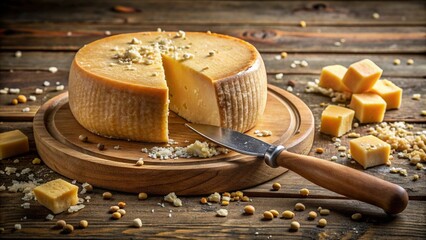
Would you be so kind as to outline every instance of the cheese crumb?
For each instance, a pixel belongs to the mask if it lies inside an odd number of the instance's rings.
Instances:
[[[277,80],[281,80],[283,78],[284,74],[283,73],[279,73],[275,75],[275,79]]]
[[[29,112],[30,110],[30,108],[28,107],[26,107],[22,109],[22,112]]]
[[[50,82],[48,81],[44,81],[43,84],[43,86],[47,87],[50,86]]]
[[[226,209],[220,209],[216,211],[217,215],[217,216],[222,217],[227,217],[228,215],[228,210]]]
[[[400,65],[401,62],[400,59],[394,59],[393,64],[396,65]]]
[[[372,17],[375,19],[379,19],[380,18],[380,14],[376,12],[372,14]]]
[[[58,68],[56,67],[49,67],[48,71],[52,73],[56,73],[58,70]]]
[[[58,85],[60,86],[56,86],[55,90],[58,91],[63,91],[64,89],[64,85]]]
[[[407,65],[413,65],[414,64],[414,60],[412,59],[408,59],[407,61]]]
[[[413,94],[412,97],[413,100],[420,100],[421,96],[421,94]]]
[[[35,94],[38,95],[43,94],[43,89],[37,88],[35,90]]]
[[[308,24],[304,21],[300,21],[299,24],[302,28],[305,28],[307,25]]]
[[[20,51],[16,51],[15,54],[16,59],[17,58],[21,58],[22,56],[22,52]]]
[[[257,137],[265,137],[273,135],[271,134],[273,133],[269,130],[255,130],[254,133]]]

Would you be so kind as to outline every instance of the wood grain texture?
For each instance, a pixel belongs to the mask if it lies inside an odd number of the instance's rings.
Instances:
[[[73,117],[69,109],[67,94],[65,93],[50,100],[42,106],[34,119],[34,133],[38,152],[48,166],[59,173],[82,182],[89,182],[95,186],[127,192],[138,192],[143,191],[156,194],[166,194],[173,191],[179,194],[191,195],[196,194],[206,194],[213,191],[221,192],[254,186],[281,175],[287,170],[283,168],[270,168],[265,165],[262,159],[254,157],[241,155],[234,152],[205,159],[195,158],[184,158],[164,160],[148,158],[148,154],[140,152],[142,148],[150,149],[156,146],[165,147],[169,144],[154,144],[110,139],[96,136],[80,126]],[[269,85],[268,103],[261,121],[254,128],[271,130],[274,135],[261,139],[272,144],[283,144],[293,151],[304,154],[308,153],[312,145],[314,125],[313,117],[309,109],[302,101],[285,91]],[[169,137],[184,147],[201,138],[184,126],[185,120],[172,113],[169,117]],[[89,142],[85,143],[78,140],[80,133],[89,137]],[[97,143],[103,143],[107,149],[101,152],[96,148]],[[142,166],[135,166],[136,161],[142,157],[146,163]],[[120,150],[112,149],[119,144]],[[252,129],[248,134],[254,136]]]
[[[341,52],[364,53],[417,53],[426,51],[426,47],[424,43],[425,33],[425,27],[377,26],[309,26],[305,29],[298,26],[283,26],[279,25],[242,27],[233,25],[209,25],[208,27],[200,25],[177,25],[161,24],[154,27],[150,24],[144,25],[144,23],[135,25],[87,24],[83,25],[79,24],[58,23],[48,24],[38,23],[40,24],[6,24],[0,28],[0,49],[9,50],[36,50],[75,51],[82,47],[83,45],[99,39],[105,37],[105,32],[109,31],[113,34],[147,31],[155,31],[157,27],[169,31],[198,31],[203,32],[207,29],[213,32],[229,35],[243,39],[251,43],[261,52],[278,52],[282,51],[304,53],[317,52],[337,53]],[[340,42],[340,46],[335,46],[336,42]]]
[[[211,24],[236,24],[267,25],[271,24],[296,25],[302,20],[311,25],[423,25],[426,18],[424,14],[424,2],[418,1],[392,2],[392,4],[384,4],[378,1],[350,1],[326,1],[322,2],[288,1],[279,2],[275,1],[184,1],[180,0],[172,1],[158,1],[154,0],[144,1],[123,1],[119,4],[139,9],[140,12],[130,14],[120,13],[110,10],[117,4],[114,0],[89,2],[82,0],[67,2],[58,2],[53,0],[35,1],[2,1],[0,6],[2,18],[1,23],[18,22],[22,23],[29,22],[62,22],[128,24],[148,23],[154,26],[158,24],[166,24],[175,25],[188,23],[207,26]],[[380,11],[380,19],[374,19],[371,14]],[[37,5],[37,11],[34,11],[33,4]],[[402,7],[405,12],[400,12]],[[235,14],[237,8],[239,14]]]

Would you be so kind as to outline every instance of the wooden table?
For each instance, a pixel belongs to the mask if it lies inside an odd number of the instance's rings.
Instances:
[[[62,177],[44,165],[31,165],[32,158],[37,157],[32,130],[32,118],[39,107],[46,101],[67,89],[67,79],[70,63],[76,51],[85,44],[110,34],[154,30],[158,27],[170,31],[211,31],[239,37],[254,44],[261,53],[266,65],[269,83],[286,89],[289,80],[296,81],[294,92],[312,109],[316,122],[315,142],[310,154],[326,159],[338,154],[330,137],[320,134],[318,130],[322,102],[330,103],[330,97],[304,92],[307,82],[318,78],[322,67],[333,64],[347,65],[365,58],[371,59],[384,70],[383,76],[404,89],[401,109],[387,112],[384,121],[405,121],[414,125],[416,131],[426,130],[426,117],[419,112],[426,109],[426,98],[416,101],[411,99],[412,94],[419,93],[426,97],[426,4],[421,1],[365,1],[359,2],[337,1],[314,2],[296,1],[191,1],[183,0],[153,1],[119,1],[124,6],[130,7],[130,13],[114,10],[115,1],[14,1],[0,2],[1,27],[0,32],[0,87],[18,88],[28,97],[37,87],[46,89],[43,95],[37,95],[37,101],[14,106],[9,104],[16,94],[0,95],[0,132],[19,129],[30,138],[30,153],[0,161],[0,170],[15,166],[19,171],[29,166],[36,177],[45,181]],[[136,194],[113,192],[113,200],[103,200],[101,196],[105,189],[95,189],[93,193],[80,195],[92,197],[85,208],[77,213],[56,215],[53,221],[44,220],[50,212],[33,200],[29,209],[21,208],[23,193],[0,192],[0,227],[5,229],[0,238],[34,238],[48,239],[71,238],[121,239],[128,238],[207,238],[226,239],[233,238],[278,239],[324,238],[329,239],[426,239],[426,175],[424,170],[417,170],[404,159],[399,159],[396,155],[391,166],[407,168],[408,177],[389,173],[389,166],[380,166],[366,170],[344,158],[339,158],[337,162],[400,185],[408,191],[410,199],[407,209],[397,216],[388,216],[381,209],[343,197],[313,184],[292,172],[288,172],[271,181],[250,189],[243,189],[244,193],[252,198],[251,204],[257,209],[253,217],[241,214],[246,202],[232,202],[227,208],[231,214],[225,218],[216,217],[216,211],[221,205],[200,205],[200,196],[182,197],[183,207],[177,208],[167,204],[161,208],[162,196],[150,196],[146,201],[138,201]],[[297,202],[303,202],[307,208],[304,212],[297,212],[295,219],[302,225],[298,232],[289,232],[290,220],[278,219],[266,221],[261,219],[265,210],[275,209],[281,212],[294,207]],[[88,229],[77,229],[71,234],[62,234],[52,227],[57,219],[64,219],[75,226],[83,219],[90,221]],[[307,219],[307,213],[320,207],[331,209],[331,214],[325,217],[329,224],[324,228],[317,227],[318,218],[313,221]],[[127,213],[121,220],[111,220],[108,208],[119,201],[127,202]],[[19,176],[0,174],[0,185],[10,186],[13,180],[28,180],[26,175]],[[291,68],[290,64],[296,60],[306,60],[310,66]],[[131,228],[131,221],[137,217],[142,218],[143,228]],[[301,198],[298,193],[304,186],[310,190],[309,198]],[[351,221],[351,214],[361,212],[364,216],[361,221]],[[273,182],[281,182],[282,188],[278,191],[270,191]],[[321,156],[313,152],[318,146],[327,150]],[[286,59],[275,60],[283,50],[289,54]],[[65,85],[65,90],[55,91],[56,82]],[[364,134],[369,125],[363,125],[355,131]],[[47,70],[52,66],[60,69],[55,74]],[[284,73],[283,79],[275,80],[276,73]],[[22,224],[22,230],[13,230],[16,223]],[[412,181],[413,174],[420,174],[419,181]],[[14,57],[17,50],[22,51],[22,58]],[[42,87],[45,80],[50,81],[51,87]],[[401,59],[401,65],[393,65],[394,59]],[[348,144],[348,138],[342,137],[343,146]],[[408,66],[407,59],[414,59],[414,64]],[[301,27],[299,21],[306,21],[307,27]],[[31,110],[25,114],[22,109],[28,106]],[[372,17],[377,11],[379,18]]]

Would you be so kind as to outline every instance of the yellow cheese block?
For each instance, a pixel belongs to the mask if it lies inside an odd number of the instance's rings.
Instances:
[[[402,100],[402,89],[400,88],[390,81],[386,79],[384,79],[376,82],[376,83],[370,91],[371,92],[377,94],[386,101],[387,104],[386,109],[397,109],[400,107]]]
[[[337,137],[343,136],[342,135],[351,130],[353,118],[355,113],[353,110],[346,108],[338,106],[333,105],[329,105],[322,113],[321,118],[321,123],[320,132]]]
[[[328,89],[330,88],[336,91],[342,92],[345,91],[349,91],[349,90],[342,82],[342,80],[344,76],[347,71],[347,68],[343,66],[339,65],[330,65],[332,66],[327,66],[322,69],[318,85],[321,87]]]
[[[178,31],[180,32],[146,32],[116,35],[90,43],[79,50],[71,66],[69,78],[69,102],[71,111],[78,122],[87,129],[102,136],[141,141],[164,142],[168,141],[168,130],[167,119],[169,109],[191,122],[215,125],[233,129],[239,131],[246,131],[253,127],[262,115],[266,105],[267,89],[267,80],[264,64],[257,50],[247,42],[232,37],[216,34]]]
[[[38,202],[44,206],[49,209],[55,214],[61,213],[66,210],[71,206],[77,204],[78,200],[77,191],[78,193],[78,187],[65,181],[61,179],[56,179],[36,187],[33,190]]]
[[[383,71],[382,69],[378,67],[375,63],[368,59],[365,59],[358,62],[352,64],[348,69],[342,80],[343,84],[353,93],[360,93],[365,92],[371,89],[379,78],[380,78]]]
[[[352,157],[355,160],[366,169],[367,168],[379,165],[384,164],[388,161],[391,148],[389,144],[372,135],[368,135],[363,137],[357,138],[350,141],[350,149]]]
[[[360,94],[353,94],[349,107],[355,111],[355,117],[362,123],[369,123],[382,122],[384,118],[385,113],[387,104],[379,95],[372,93],[362,93]]]
[[[0,133],[0,159],[3,159],[25,153],[29,151],[29,148],[28,137],[19,130],[15,130],[11,131]]]

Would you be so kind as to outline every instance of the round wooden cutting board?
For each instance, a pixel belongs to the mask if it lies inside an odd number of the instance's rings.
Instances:
[[[67,92],[53,98],[44,104],[37,113],[34,119],[34,135],[38,152],[45,164],[55,171],[69,178],[82,182],[87,182],[95,186],[113,190],[128,192],[145,192],[153,194],[166,194],[172,192],[182,195],[209,194],[213,192],[220,192],[245,189],[262,183],[278,176],[288,170],[284,168],[272,168],[266,165],[263,159],[240,154],[232,151],[227,154],[204,159],[200,158],[185,158],[162,160],[149,158],[147,153],[143,153],[141,149],[167,145],[111,139],[98,136],[84,129],[74,118],[69,108]],[[268,99],[266,108],[263,118],[254,129],[250,130],[247,134],[254,136],[255,129],[272,131],[272,136],[259,138],[264,141],[273,144],[281,144],[285,146],[291,151],[304,154],[308,153],[312,145],[314,133],[314,121],[311,111],[300,99],[288,92],[271,85],[268,88]],[[171,112],[169,118],[169,126],[170,138],[179,143],[171,146],[187,146],[196,140],[205,141],[202,137],[189,130],[185,125],[186,121],[175,114]],[[88,136],[89,142],[81,142],[78,138],[81,133]],[[135,162],[140,158],[144,158],[145,165],[136,167]],[[103,143],[106,148],[102,151],[97,149],[97,143]],[[120,145],[120,149],[113,148]]]

